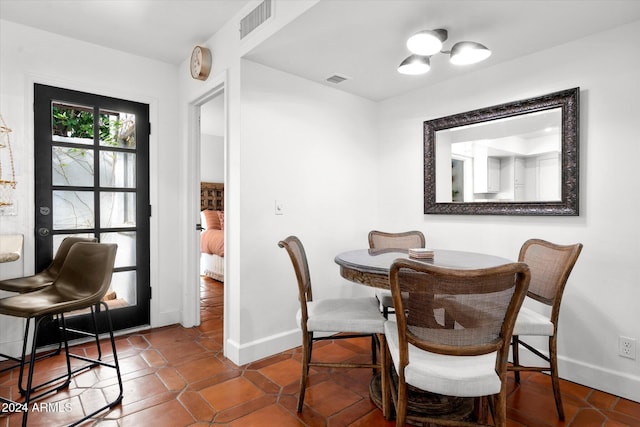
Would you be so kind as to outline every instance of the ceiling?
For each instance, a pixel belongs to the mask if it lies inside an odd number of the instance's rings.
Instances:
[[[142,56],[178,65],[188,57],[194,45],[205,42],[239,11],[248,2],[244,0],[69,0],[0,0],[0,18],[47,31]]]
[[[445,80],[470,71],[487,67],[640,19],[640,1],[586,0],[384,0],[372,1],[350,0],[324,0],[247,55],[251,60],[377,101]],[[422,29],[448,29],[449,39],[442,48],[447,51],[457,41],[469,40],[482,43],[492,50],[492,56],[482,63],[469,66],[453,66],[446,55],[438,54],[432,57],[430,73],[420,76],[401,75],[397,71],[398,64],[410,54],[405,45],[408,37]],[[328,83],[324,80],[335,73],[352,78],[339,84]]]
[[[488,67],[640,19],[640,0],[368,0],[323,0],[246,55],[247,59],[376,101],[384,99],[476,70]],[[194,44],[205,42],[248,2],[242,0],[0,0],[0,18],[177,65],[187,58]],[[446,55],[438,54],[431,59],[432,69],[427,75],[409,76],[397,73],[396,68],[409,53],[405,46],[406,38],[421,29],[447,28],[450,36],[443,49],[449,49],[456,41],[471,40],[483,43],[494,52],[486,62],[465,67],[449,64]],[[349,78],[340,84],[325,82],[326,78],[336,73]]]

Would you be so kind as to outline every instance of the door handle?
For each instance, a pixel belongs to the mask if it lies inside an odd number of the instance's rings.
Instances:
[[[201,224],[196,224],[196,229],[197,231],[201,231],[204,230],[204,229]]]

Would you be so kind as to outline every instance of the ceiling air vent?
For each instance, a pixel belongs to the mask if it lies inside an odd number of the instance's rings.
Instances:
[[[240,38],[242,39],[268,19],[271,15],[271,0],[265,0],[260,4],[247,15],[241,19],[240,24]]]
[[[336,74],[335,74],[331,76],[327,78],[326,77],[326,81],[336,84],[338,84],[348,79],[348,77]]]

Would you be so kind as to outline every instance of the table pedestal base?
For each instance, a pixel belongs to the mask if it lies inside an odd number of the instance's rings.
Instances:
[[[449,420],[467,421],[471,421],[475,418],[474,413],[474,399],[441,395],[427,392],[408,385],[408,402],[407,409],[408,415],[425,416],[436,416],[445,418]],[[375,405],[382,409],[381,378],[379,374],[374,376],[369,386],[370,396]],[[421,423],[407,420],[407,424],[424,425]],[[397,377],[393,374],[393,380],[397,382]],[[391,410],[393,414],[394,409],[392,404]]]

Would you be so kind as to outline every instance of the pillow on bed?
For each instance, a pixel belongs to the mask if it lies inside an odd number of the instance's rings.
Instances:
[[[218,211],[210,210],[202,210],[201,213],[204,219],[203,223],[203,227],[207,229],[222,229],[218,214]]]
[[[215,211],[217,212],[220,225],[220,229],[223,230],[224,230],[224,211]]]
[[[207,228],[207,223],[206,218],[204,212],[206,211],[202,211],[200,212],[201,226],[203,230],[206,230]]]

